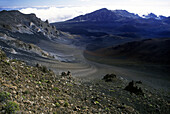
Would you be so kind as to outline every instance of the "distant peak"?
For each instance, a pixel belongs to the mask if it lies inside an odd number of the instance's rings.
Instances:
[[[158,18],[157,15],[153,14],[155,13],[150,13],[147,15],[142,15],[146,18],[149,19],[150,18],[154,18],[154,19]]]
[[[106,8],[102,8],[97,11],[101,10],[105,10],[110,11]]]
[[[129,18],[134,19],[140,18],[141,17],[133,13],[129,13],[128,11],[124,10],[108,10],[107,8],[104,8],[100,9],[90,13],[76,17],[68,21],[82,22],[87,21],[94,21],[92,22],[96,21],[100,22],[98,21],[104,21],[108,22],[109,21],[113,21],[123,19]]]
[[[134,19],[139,18],[141,17],[137,14],[131,13],[126,10],[112,10],[112,12],[113,12],[117,15],[124,17],[133,18]]]
[[[95,11],[96,12],[111,12],[111,10],[106,9],[108,8],[103,8]]]
[[[114,12],[129,12],[126,10],[111,10]]]

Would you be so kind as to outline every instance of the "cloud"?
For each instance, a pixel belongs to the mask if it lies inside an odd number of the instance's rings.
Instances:
[[[90,0],[79,0],[82,1],[92,1]]]
[[[50,7],[46,6],[40,7],[41,6],[29,8],[24,8],[20,10],[21,12],[26,14],[35,13],[37,17],[38,17],[45,21],[47,19],[48,19],[50,23],[55,22],[65,21],[66,20],[71,19],[77,16],[87,14],[85,13],[89,13],[98,9],[106,7],[107,8],[111,10],[119,9],[128,10],[129,12],[136,13],[142,16],[143,14],[147,14],[152,12],[156,14],[157,15],[161,15],[170,16],[168,12],[170,12],[170,10],[169,6],[164,5],[164,4],[160,7],[158,4],[153,7],[152,4],[147,4],[147,5],[144,3],[136,3],[132,4],[120,4],[104,4],[96,6],[90,6],[76,7],[71,6],[63,7],[64,6],[58,7]],[[139,1],[141,0],[136,0]]]
[[[50,23],[51,22],[56,22],[63,21],[74,18],[74,17],[84,14],[89,13],[98,9],[98,7],[87,7],[89,8],[85,7],[49,7],[45,8],[26,8],[19,10],[23,13],[26,14],[35,13],[37,17],[42,18],[40,19],[44,20],[48,19]]]

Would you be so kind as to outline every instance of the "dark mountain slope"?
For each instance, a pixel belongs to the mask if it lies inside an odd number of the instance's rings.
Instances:
[[[109,57],[113,59],[122,59],[136,61],[142,61],[150,63],[170,64],[170,39],[149,39],[145,40],[132,42],[127,43],[113,47],[108,48],[104,49],[101,49],[94,52],[94,53],[98,55],[98,56]]]
[[[169,17],[163,17],[165,16],[158,17],[154,17],[155,14],[150,14],[147,18],[143,18],[135,14],[129,12],[125,10],[109,10],[105,8],[83,15],[79,16],[67,21],[58,23],[53,23],[53,25],[55,25],[57,29],[74,34],[78,34],[90,36],[95,36],[94,34],[102,33],[115,35],[119,36],[119,35],[127,33],[129,34],[137,34],[138,37],[137,38],[141,37],[142,38],[152,38],[165,37],[169,37],[169,33],[168,35],[167,32],[170,31],[170,28]],[[128,36],[130,37],[132,35]]]
[[[100,22],[110,22],[121,19],[126,18],[124,19],[129,18],[133,19],[137,18],[141,18],[139,16],[132,13],[130,13],[125,10],[114,10],[114,11],[106,9],[107,8],[102,8],[104,9],[100,9],[91,13],[84,15],[79,16],[74,18],[70,20],[67,21],[79,22],[88,21],[93,22],[97,22],[95,21]]]

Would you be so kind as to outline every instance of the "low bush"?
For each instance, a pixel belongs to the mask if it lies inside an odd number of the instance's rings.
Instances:
[[[11,101],[9,102],[4,106],[5,112],[9,114],[14,113],[17,111],[19,111],[19,105],[16,103]]]

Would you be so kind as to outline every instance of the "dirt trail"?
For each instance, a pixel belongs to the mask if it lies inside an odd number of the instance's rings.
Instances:
[[[59,74],[64,71],[71,71],[71,72],[73,76],[81,78],[85,80],[89,80],[98,78],[102,78],[105,75],[109,73],[115,73],[116,75],[121,77],[126,80],[140,80],[145,84],[146,84],[155,88],[162,89],[166,89],[164,90],[170,91],[170,81],[169,77],[168,79],[162,77],[158,74],[150,73],[142,71],[137,70],[135,69],[131,69],[123,67],[111,66],[97,63],[86,60],[83,55],[83,50],[77,48],[73,46],[61,44],[51,43],[42,41],[39,45],[41,48],[49,52],[51,52],[55,54],[58,54],[59,53],[63,55],[71,55],[74,57],[75,61],[70,63],[65,62],[61,62],[54,60],[41,60],[43,61],[42,64],[44,64],[50,68],[53,69],[56,74]],[[70,57],[66,58],[69,59],[69,58]]]

